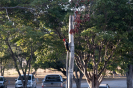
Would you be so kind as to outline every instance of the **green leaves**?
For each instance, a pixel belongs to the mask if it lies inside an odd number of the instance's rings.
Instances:
[[[111,41],[110,42],[115,40],[117,36],[117,32],[109,31],[103,31],[99,29],[97,29],[94,27],[90,28],[88,28],[88,29],[83,31],[81,34],[83,36],[94,37],[95,39],[94,38],[96,44],[97,43],[103,41],[109,41],[107,42]],[[91,41],[90,40],[90,42],[91,42]]]

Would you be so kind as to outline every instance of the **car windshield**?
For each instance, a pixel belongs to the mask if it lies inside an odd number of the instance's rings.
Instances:
[[[48,82],[54,82],[52,81],[56,82],[60,82],[61,80],[60,81],[60,76],[52,75],[48,76],[47,76],[45,81]]]
[[[0,81],[3,81],[3,77],[0,77]]]
[[[106,87],[98,87],[101,88],[108,88]]]
[[[25,80],[24,77],[25,76],[23,76],[19,77],[21,76],[19,76],[18,80],[21,80],[21,77],[23,78],[23,80]],[[28,80],[31,80],[31,76],[30,77],[29,75]],[[27,74],[26,78],[28,76]]]

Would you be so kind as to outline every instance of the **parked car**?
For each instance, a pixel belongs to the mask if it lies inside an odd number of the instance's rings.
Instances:
[[[49,74],[51,75],[46,75],[44,79],[42,81],[42,88],[65,88],[65,82],[66,80],[61,77],[63,76],[56,74]]]
[[[7,88],[7,82],[5,78],[6,77],[0,76],[0,88]]]
[[[101,84],[100,83],[99,88],[109,88],[111,87],[107,84]]]
[[[36,81],[33,74],[29,74],[27,85],[27,88],[36,88]],[[16,80],[15,84],[15,88],[22,88],[23,86],[22,82],[21,81],[21,77],[20,76],[16,79],[14,80]],[[20,75],[23,77],[23,82],[24,80],[25,82],[24,75]],[[25,75],[28,76],[28,74]]]

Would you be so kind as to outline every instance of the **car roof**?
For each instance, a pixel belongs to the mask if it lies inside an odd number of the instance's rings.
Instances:
[[[106,84],[101,84],[98,86],[102,87],[100,86],[104,86],[104,87],[108,85]]]
[[[56,75],[55,76],[57,75],[62,76],[58,74],[49,74],[45,76],[47,76],[54,75],[52,76]]]
[[[29,76],[33,75],[34,74],[29,74]],[[25,74],[20,75],[23,76]],[[26,75],[28,75],[27,73]]]

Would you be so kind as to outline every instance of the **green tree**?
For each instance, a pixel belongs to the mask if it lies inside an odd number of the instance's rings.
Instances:
[[[37,37],[37,33],[37,32],[36,32],[33,33],[33,31],[32,30],[34,29],[29,30],[31,29],[28,27],[27,28],[25,27],[22,33],[22,30],[18,32],[16,29],[16,31],[12,33],[11,31],[8,31],[8,33],[2,28],[0,32],[1,32],[1,37],[8,47],[9,49],[9,51],[13,60],[15,64],[15,67],[19,75],[21,75],[20,70],[22,71],[22,74],[26,75],[28,73],[29,75],[30,71],[31,61],[32,61],[34,53],[37,47],[36,46],[36,42],[34,40],[36,39],[34,38],[35,36],[34,33],[35,34],[36,33],[36,35]],[[23,65],[23,61],[26,61],[26,65]],[[10,36],[6,36],[6,32],[7,34],[10,33]],[[23,84],[28,84],[26,82],[24,83],[24,80],[23,83]],[[38,34],[39,36],[41,33]],[[32,32],[31,34],[29,32]],[[7,29],[9,30],[8,27]],[[34,34],[34,37],[33,37],[32,34],[33,36]],[[26,87],[25,85],[23,86]],[[15,34],[15,38],[14,36]],[[25,30],[26,29],[26,32]],[[28,31],[27,30],[28,28]],[[4,39],[5,38],[7,39]]]
[[[132,61],[132,51],[133,47],[132,44],[133,46],[132,40],[133,36],[132,35],[133,32],[132,31],[133,28],[131,27],[133,27],[132,22],[133,18],[131,17],[133,17],[132,13],[133,9],[133,5],[130,3],[133,3],[129,1],[129,2],[126,3],[126,4],[128,8],[127,12],[126,10],[122,10],[126,13],[125,17],[123,17],[123,18],[128,25],[127,24],[127,29],[123,31],[126,32],[126,36],[127,35],[121,42],[118,49],[117,50],[116,54],[115,52],[115,57],[117,53],[117,55],[119,58],[118,60],[114,60],[114,62],[116,62],[121,68],[120,72],[126,74],[127,80],[127,88],[131,88],[132,86],[132,68],[133,70],[132,66],[133,62]]]
[[[127,39],[126,37],[120,45],[120,48],[116,51],[119,53],[120,59],[119,64],[120,62],[119,66],[120,64],[121,70],[125,70],[123,71],[122,72],[126,74],[127,80],[127,88],[131,88],[132,86],[132,76],[133,68],[132,67],[133,63],[132,58],[133,58],[132,51],[133,47],[132,36],[133,38],[132,33],[133,33],[132,30],[129,32],[128,33]]]
[[[24,7],[20,5],[27,4],[29,3],[25,1],[20,2],[20,0],[16,1],[6,1],[2,0],[0,10],[1,17],[0,22],[1,22],[0,27],[0,38],[4,45],[8,47],[9,52],[14,62],[15,67],[20,77],[23,73],[26,80],[27,79],[26,76],[27,72],[29,75],[30,71],[30,68],[33,57],[36,50],[38,46],[38,41],[37,41],[39,37],[43,35],[42,34],[38,29],[38,25],[39,26],[37,22],[34,22],[34,16],[32,12],[31,14],[31,10],[30,12],[27,7]],[[24,88],[26,88],[27,80],[23,81],[22,77],[21,80],[24,86]],[[23,61],[25,61],[27,65],[23,65]],[[23,72],[21,73],[20,74],[20,69]]]
[[[17,1],[10,0],[12,1],[6,0],[7,1],[2,0],[1,4],[0,2],[0,6],[2,17],[1,23],[2,23],[0,30],[1,34],[0,36],[3,42],[4,41],[6,43],[9,48],[12,58],[14,61],[16,69],[17,70],[19,75],[21,75],[19,70],[21,69],[24,75],[25,73],[26,75],[27,70],[29,70],[28,73],[30,72],[30,64],[33,57],[35,51],[38,52],[39,48],[44,48],[51,49],[47,52],[50,54],[50,52],[55,52],[54,49],[58,50],[56,51],[62,50],[60,46],[62,42],[61,43],[59,42],[62,37],[63,39],[63,35],[61,33],[61,28],[65,25],[62,20],[63,19],[65,18],[62,16],[66,14],[66,12],[63,8],[63,6],[62,4],[65,0],[61,2],[57,0],[56,1],[38,0],[40,1],[34,0],[35,1],[19,0],[15,0]],[[22,66],[22,60],[25,59],[27,63],[27,65],[23,67]],[[27,84],[26,81],[22,84]],[[47,18],[49,19],[51,20],[47,20]],[[44,50],[48,51],[45,49],[44,49]],[[61,12],[62,14],[59,13]],[[56,38],[53,37],[58,37]],[[59,37],[60,39],[57,38]],[[57,44],[58,46],[55,45]],[[19,62],[16,61],[18,60]]]
[[[86,78],[90,88],[98,88],[100,83],[101,83],[104,76],[104,71],[105,73],[106,69],[110,64],[111,59],[114,57],[115,53],[115,52],[118,48],[118,47],[124,38],[127,38],[127,31],[131,30],[131,20],[132,16],[130,12],[131,12],[131,8],[127,3],[127,1],[123,0],[120,2],[119,2],[116,0],[109,0],[111,1],[103,0],[95,0],[88,2],[92,4],[85,5],[87,6],[85,7],[90,9],[85,10],[89,15],[90,20],[88,21],[90,22],[84,22],[84,21],[80,23],[80,27],[77,34],[75,36],[75,45],[76,47],[75,52],[76,54],[75,61],[78,67],[82,72]],[[81,13],[81,11],[77,13],[80,14],[80,18],[81,22],[83,20],[81,19],[84,14],[84,12]]]

